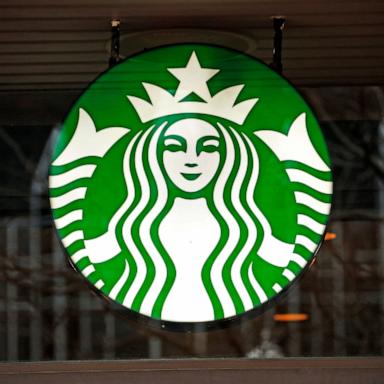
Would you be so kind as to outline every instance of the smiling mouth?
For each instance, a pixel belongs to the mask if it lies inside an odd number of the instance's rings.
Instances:
[[[181,174],[185,179],[190,180],[195,180],[202,174],[200,173],[181,173]]]

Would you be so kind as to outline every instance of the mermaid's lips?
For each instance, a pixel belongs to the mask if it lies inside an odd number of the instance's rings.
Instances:
[[[201,174],[202,173],[181,173],[182,176],[186,179],[190,181],[196,180]]]

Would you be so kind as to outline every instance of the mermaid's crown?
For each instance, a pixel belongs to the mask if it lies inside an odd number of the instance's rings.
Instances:
[[[235,104],[237,98],[244,87],[244,84],[237,85],[226,88],[211,96],[207,83],[209,79],[217,74],[220,70],[201,67],[195,52],[193,52],[185,68],[168,68],[169,72],[181,81],[174,96],[166,90],[157,85],[144,82],[142,83],[149,97],[150,102],[135,96],[127,96],[137,113],[141,121],[144,123],[160,117],[177,114],[198,113],[220,117],[234,122],[238,124],[243,124],[248,115],[258,100],[258,98],[249,99]],[[193,93],[200,97],[203,101],[183,101],[183,99]]]

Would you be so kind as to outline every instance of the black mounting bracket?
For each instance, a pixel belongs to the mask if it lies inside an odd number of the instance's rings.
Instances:
[[[119,52],[120,48],[120,20],[113,19],[111,22],[111,46],[109,63],[109,67],[112,67],[117,64],[120,60]]]
[[[282,73],[283,69],[282,60],[282,50],[283,30],[286,19],[282,16],[276,16],[272,17],[274,33],[273,44],[273,61],[270,66],[277,72]]]

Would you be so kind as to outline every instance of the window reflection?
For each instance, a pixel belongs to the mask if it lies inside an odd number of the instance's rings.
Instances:
[[[126,312],[95,295],[81,277],[71,269],[56,235],[50,213],[47,195],[47,179],[51,144],[58,130],[53,124],[41,125],[37,122],[3,125],[0,130],[0,148],[2,155],[0,170],[3,182],[0,191],[0,281],[0,357],[1,361],[40,360],[192,357],[207,356],[263,358],[305,356],[352,356],[381,355],[384,349],[384,279],[384,228],[383,224],[384,202],[384,121],[382,117],[384,109],[384,89],[376,87],[361,87],[352,96],[346,88],[305,89],[319,116],[329,147],[334,169],[335,189],[332,215],[328,230],[337,236],[324,243],[313,266],[277,305],[255,319],[245,319],[225,329],[208,332],[198,325],[194,332],[172,332],[145,326],[127,317]],[[343,110],[343,104],[334,102],[349,97],[349,110]],[[59,97],[58,102],[57,121],[66,112],[61,110]],[[15,108],[21,111],[24,98],[19,97]],[[303,314],[301,318],[293,316],[279,317],[278,315]],[[39,100],[48,103],[48,93]]]

